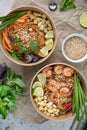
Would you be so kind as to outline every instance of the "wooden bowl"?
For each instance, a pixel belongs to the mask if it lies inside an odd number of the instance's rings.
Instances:
[[[8,13],[19,11],[26,10],[28,10],[26,11],[30,10],[34,11],[39,12],[46,15],[52,26],[54,31],[54,44],[52,50],[50,50],[47,56],[43,58],[42,58],[36,62],[26,63],[22,62],[24,61],[17,60],[11,56],[9,52],[5,49],[2,43],[2,37],[0,33],[1,48],[6,57],[8,58],[13,62],[20,65],[25,66],[34,66],[39,64],[43,62],[50,57],[54,50],[56,45],[57,40],[56,29],[55,25],[53,21],[49,15],[48,13],[47,15],[47,12],[43,10],[42,9],[35,6],[25,6],[27,7],[22,6],[22,7],[15,8],[14,10],[10,10],[12,11]]]
[[[43,112],[39,110],[36,104],[32,95],[32,86],[34,82],[35,80],[36,82],[36,78],[39,73],[45,68],[50,66],[59,65],[65,65],[65,66],[73,68],[78,75],[79,78],[81,82],[83,89],[86,95],[87,89],[87,85],[84,77],[79,70],[72,66],[68,64],[64,63],[51,63],[53,64],[49,64],[45,66],[38,71],[33,78],[31,82],[30,89],[30,96],[32,103],[34,107],[40,115],[46,118],[47,119],[48,119],[56,121],[61,121],[69,119],[73,117],[74,116],[76,115],[74,113],[73,115],[71,111],[64,115],[60,115],[57,117],[55,117],[49,116],[43,113]]]

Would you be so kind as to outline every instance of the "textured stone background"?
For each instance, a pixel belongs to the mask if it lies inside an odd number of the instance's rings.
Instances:
[[[28,0],[0,0],[0,16],[3,15],[7,14],[10,10],[11,9],[19,6],[30,5],[32,1],[33,2],[40,7],[48,11],[48,12],[53,19],[55,23],[57,28],[58,28],[58,42],[57,47],[55,51],[52,55],[47,61],[42,64],[38,66],[35,66],[35,72],[33,72],[33,76],[37,70],[43,66],[48,63],[54,62],[54,58],[56,62],[61,61],[67,62],[61,54],[60,47],[61,49],[61,44],[60,44],[65,36],[66,36],[70,33],[78,32],[87,35],[87,30],[80,27],[79,22],[78,24],[78,19],[81,12],[85,10],[87,5],[85,4],[86,0],[75,0],[76,6],[77,4],[77,9],[75,10],[70,10],[62,13],[59,11],[58,10],[54,12],[50,12],[48,9],[48,1],[46,0],[32,0],[34,1]],[[24,108],[22,108],[19,113],[13,114],[9,113],[7,118],[6,120],[2,120],[0,116],[0,130],[70,130],[70,127],[72,123],[73,119],[73,118],[69,120],[60,122],[48,121],[45,122],[41,124],[36,124],[31,122],[32,118],[36,118],[37,114],[36,115],[35,117],[31,115],[28,116],[29,118],[30,119],[26,118],[26,115],[21,113],[23,109]],[[30,80],[28,79],[32,79],[27,75],[31,72],[31,68],[33,71],[33,67],[30,68],[26,67],[20,67],[20,66],[15,64],[10,61],[4,55],[0,49],[0,62],[5,62],[17,72],[18,72],[23,75],[25,82],[26,80],[28,84],[30,84]],[[75,66],[80,70],[82,71],[87,69],[87,65],[84,65],[84,63],[80,64],[72,64]],[[26,72],[28,72],[28,73],[26,76]],[[56,0],[58,2],[59,4],[58,0]],[[32,109],[32,107],[29,108]],[[35,111],[34,115],[36,113]],[[20,110],[20,105],[19,108]],[[28,108],[27,111],[28,113]],[[73,129],[75,130],[75,128]],[[85,66],[85,69],[84,68]]]

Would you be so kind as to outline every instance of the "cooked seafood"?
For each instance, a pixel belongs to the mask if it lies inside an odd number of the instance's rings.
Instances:
[[[60,65],[49,66],[43,69],[41,73],[45,76],[46,80],[45,84],[42,86],[44,87],[38,87],[39,85],[36,86],[35,90],[32,91],[36,91],[37,88],[39,88],[38,94],[39,93],[41,93],[40,91],[44,91],[44,95],[42,92],[42,97],[40,94],[40,96],[32,95],[35,97],[33,97],[35,102],[39,109],[41,111],[50,116],[53,116],[58,117],[60,115],[65,114],[72,109],[72,99],[74,91],[74,69],[70,67],[66,66],[68,65],[58,64]],[[39,102],[43,102],[44,106],[40,104],[42,103]],[[50,103],[50,108],[46,107],[49,106],[48,103],[49,105]],[[53,105],[55,106],[55,110],[54,109]],[[36,77],[35,82],[37,79]],[[56,113],[55,111],[58,111]],[[37,99],[39,98],[40,100]],[[41,90],[39,89],[41,88]],[[44,98],[45,96],[45,100]]]

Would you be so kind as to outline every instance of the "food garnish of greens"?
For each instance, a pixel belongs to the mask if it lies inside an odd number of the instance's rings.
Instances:
[[[0,17],[0,21],[2,22],[0,25],[0,30],[1,30],[8,26],[9,25],[22,16],[27,12],[25,11],[20,11],[18,12],[9,14],[5,16]]]
[[[25,85],[23,81],[21,76],[16,74],[15,73],[11,68],[7,67],[8,66],[4,63],[3,63],[1,64],[0,65],[0,114],[1,114],[3,119],[6,119],[8,112],[11,111],[11,112],[15,110],[16,110],[16,104],[17,106],[16,101],[17,103],[16,95],[18,94],[22,95],[23,91],[23,89]]]
[[[54,45],[54,31],[52,25],[50,21],[47,17],[46,15],[36,11],[30,10],[26,11],[15,12],[10,14],[9,14],[6,16],[0,17],[0,21],[2,22],[0,26],[1,33],[2,37],[2,44],[5,49],[11,54],[11,56],[17,60],[19,60],[23,61],[23,62],[28,64],[32,62],[36,62],[42,58],[47,56],[52,49]]]
[[[75,73],[74,76],[74,89],[73,102],[72,112],[75,113],[76,113],[76,119],[79,120],[83,117],[86,116],[87,119],[87,114],[86,105],[87,101],[86,96],[82,88],[82,86],[79,79],[78,75]]]
[[[60,9],[62,11],[69,9],[76,8],[76,7],[72,0],[61,0]]]

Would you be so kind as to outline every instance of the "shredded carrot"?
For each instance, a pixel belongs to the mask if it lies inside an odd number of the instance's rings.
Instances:
[[[10,52],[11,52],[13,51],[8,48],[4,39],[2,39],[3,47]]]
[[[16,20],[18,22],[25,22],[26,19],[29,15],[30,14],[26,14]]]
[[[10,41],[7,36],[8,36],[6,32],[5,34],[5,29],[2,33],[2,37],[3,37],[5,41],[8,46],[9,49],[12,49],[12,46]]]

